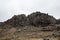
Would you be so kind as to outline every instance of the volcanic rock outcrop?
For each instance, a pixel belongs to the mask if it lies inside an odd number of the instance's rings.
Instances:
[[[46,26],[51,24],[55,24],[56,23],[56,19],[54,17],[44,13],[38,12],[33,12],[32,14],[28,15],[27,19],[28,17],[29,20],[29,22],[31,25],[40,26],[41,25],[42,26]],[[28,21],[28,20],[27,20],[27,21]]]
[[[19,15],[15,15],[10,19],[4,22],[4,23],[14,26],[26,26],[30,25],[35,26],[47,26],[51,24],[55,24],[56,23],[56,19],[54,17],[44,13],[38,12],[33,12],[33,13],[27,16],[26,16],[23,14]]]
[[[23,14],[19,15],[15,15],[10,19],[4,22],[7,24],[9,24],[13,26],[25,26],[27,18],[25,18],[27,17]]]

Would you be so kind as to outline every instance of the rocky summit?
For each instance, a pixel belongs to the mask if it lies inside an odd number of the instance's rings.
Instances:
[[[3,22],[0,22],[0,40],[60,40],[60,19],[56,19],[56,18],[52,16],[47,13],[42,13],[38,11],[36,12],[34,12],[29,15],[26,16],[25,14],[17,15],[15,15],[11,18]]]
[[[27,16],[25,16],[25,14],[18,15],[14,15],[10,20],[9,18],[6,22],[5,20],[5,24],[8,24],[14,26],[30,26],[28,25],[33,26],[47,26],[51,24],[55,24],[56,23],[56,19],[54,17],[44,13],[38,12],[33,12],[33,13]]]

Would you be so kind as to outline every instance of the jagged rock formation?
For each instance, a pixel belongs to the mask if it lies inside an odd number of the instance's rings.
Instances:
[[[30,20],[26,20],[32,25],[38,26],[42,25],[40,26],[46,26],[50,24],[55,24],[56,23],[56,19],[54,17],[44,13],[38,12],[33,12],[32,14],[28,15],[28,19]]]
[[[56,19],[54,17],[44,13],[38,12],[33,12],[33,13],[27,16],[26,16],[23,14],[19,15],[15,15],[10,19],[4,22],[13,26],[30,26],[28,25],[37,26],[46,26],[51,24],[55,24],[56,23]]]
[[[23,14],[19,15],[15,15],[10,19],[4,22],[7,24],[9,24],[13,26],[25,26],[27,18],[25,18],[27,17]]]

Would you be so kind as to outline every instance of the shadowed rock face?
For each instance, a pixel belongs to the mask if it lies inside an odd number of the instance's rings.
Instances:
[[[60,24],[60,19],[55,20],[57,21],[56,24]]]
[[[0,22],[0,26],[2,23],[3,22]]]
[[[25,15],[23,14],[19,15],[15,15],[10,19],[5,22],[5,23],[9,24],[13,26],[25,26],[25,24],[27,19]]]
[[[26,20],[32,25],[38,26],[42,25],[40,26],[46,26],[50,24],[55,24],[56,23],[56,19],[54,17],[44,13],[38,12],[34,12],[31,14],[27,16],[29,17],[26,17],[30,20]]]
[[[9,24],[13,26],[27,26],[31,25],[36,26],[48,26],[50,24],[55,24],[56,23],[56,19],[54,17],[44,13],[38,12],[33,12],[33,13],[27,16],[26,16],[23,14],[19,15],[15,15],[10,19],[4,22],[4,23]]]
[[[0,22],[0,26],[3,26],[4,24],[4,22]]]

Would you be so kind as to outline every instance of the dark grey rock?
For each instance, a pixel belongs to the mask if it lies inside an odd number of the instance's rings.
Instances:
[[[26,16],[23,14],[19,15],[15,15],[10,19],[5,22],[5,23],[9,24],[13,26],[25,26],[26,20]]]
[[[41,25],[42,26],[46,26],[50,24],[55,24],[56,23],[56,19],[54,17],[44,13],[38,12],[33,12],[32,14],[28,15],[27,19],[28,18],[27,22],[28,21],[30,25],[34,25],[37,26]]]
[[[56,24],[60,24],[60,19],[55,20],[57,21]]]
[[[10,19],[4,22],[7,24],[9,24],[15,27],[16,26],[30,26],[28,25],[32,26],[30,25],[35,26],[47,26],[51,24],[55,24],[56,23],[56,19],[54,17],[44,13],[38,12],[33,12],[33,13],[27,16],[26,16],[23,14],[19,15],[15,15]]]

